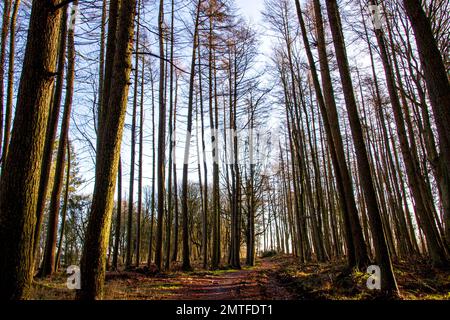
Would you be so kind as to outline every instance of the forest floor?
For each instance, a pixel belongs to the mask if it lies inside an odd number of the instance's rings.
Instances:
[[[361,299],[365,300],[376,298],[375,292],[367,289],[366,284],[368,275],[361,272],[346,273],[343,264],[311,264],[301,265],[296,262],[294,257],[283,255],[258,259],[255,267],[244,267],[240,270],[223,269],[214,271],[206,271],[202,270],[189,272],[175,271],[156,273],[144,268],[131,271],[108,272],[106,278],[104,299],[115,300],[226,300],[234,299],[245,300],[291,300],[304,299],[308,300],[323,299],[336,300]],[[403,263],[394,266],[400,291],[403,299],[450,299],[450,272],[436,270],[426,265],[418,264],[410,265]],[[48,278],[35,280],[34,285],[33,299],[74,299],[75,291],[67,289],[66,285],[67,275],[60,273]],[[180,267],[175,265],[174,270]]]

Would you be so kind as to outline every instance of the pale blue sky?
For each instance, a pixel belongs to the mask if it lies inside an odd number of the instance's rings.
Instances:
[[[243,14],[249,18],[251,22],[257,24],[260,22],[261,18],[261,11],[263,10],[264,6],[264,0],[236,0],[237,7],[238,6],[241,10],[242,14]]]

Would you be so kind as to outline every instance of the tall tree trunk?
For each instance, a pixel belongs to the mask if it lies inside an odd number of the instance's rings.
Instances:
[[[208,214],[208,174],[206,156],[204,120],[204,111],[203,94],[202,77],[201,62],[201,58],[200,43],[198,46],[199,84],[200,106],[201,130],[201,143],[203,163],[204,178],[203,197],[202,224],[202,250],[203,268],[207,269],[208,263],[208,228],[207,230],[208,220],[207,218]]]
[[[120,239],[121,224],[122,208],[122,161],[119,155],[118,174],[117,178],[118,182],[117,193],[117,208],[115,228],[115,235],[113,251],[112,269],[117,271],[118,267],[118,255]]]
[[[188,209],[188,173],[189,153],[192,131],[192,120],[194,92],[195,69],[198,40],[198,30],[200,11],[200,5],[202,0],[199,0],[197,6],[196,10],[195,25],[190,73],[189,87],[188,108],[187,131],[185,143],[185,150],[183,166],[182,189],[182,226],[183,249],[182,251],[183,261],[182,270],[190,270],[191,268],[190,262],[189,241]]]
[[[211,269],[218,269],[220,262],[220,192],[219,187],[218,138],[218,128],[217,117],[215,122],[214,117],[213,98],[217,101],[217,95],[214,94],[214,81],[215,74],[214,57],[215,53],[213,39],[213,12],[214,8],[213,3],[215,2],[210,2],[209,29],[209,47],[208,68],[209,76],[208,74],[209,82],[209,113],[211,136],[211,140],[213,164],[213,186],[212,195],[213,199],[212,204],[212,246]],[[215,110],[217,110],[217,102],[216,107]]]
[[[174,159],[173,154],[174,145],[173,136],[173,116],[174,106],[173,95],[174,73],[174,64],[173,66],[174,54],[174,0],[171,0],[171,16],[170,39],[170,62],[169,81],[169,127],[169,147],[168,178],[168,217],[166,220],[166,242],[165,263],[164,267],[167,271],[170,267],[171,258],[170,260],[171,236],[172,217],[173,207],[172,184],[172,176],[173,174],[172,167]]]
[[[136,2],[138,7],[137,16],[137,22],[135,44],[134,80],[133,106],[132,113],[131,140],[130,163],[130,170],[129,193],[128,208],[127,231],[126,267],[128,269],[131,267],[133,258],[134,247],[133,240],[133,224],[134,202],[134,190],[135,174],[136,136],[137,106],[138,102],[139,70],[139,53],[140,19],[140,0]]]
[[[75,55],[74,32],[75,17],[78,1],[75,0],[72,9],[70,28],[68,32],[68,63],[66,81],[66,93],[60,134],[56,162],[55,175],[51,197],[49,211],[49,217],[47,231],[47,236],[42,267],[42,276],[50,275],[54,272],[57,235],[60,201],[64,177],[64,166],[66,155],[66,147],[68,140],[69,129],[74,87],[75,69]]]
[[[105,112],[105,120],[100,131],[96,161],[96,170],[94,192],[90,215],[81,262],[81,289],[76,296],[80,299],[97,299],[102,298],[106,263],[106,250],[108,245],[112,215],[113,201],[123,129],[125,117],[130,76],[136,0],[122,2],[116,38],[116,48],[111,84],[108,108]]]
[[[250,266],[254,266],[255,260],[255,192],[254,188],[255,170],[253,151],[254,145],[253,146],[254,140],[253,132],[254,120],[253,101],[251,98],[250,103],[250,126],[251,134],[249,139],[250,156],[249,154],[250,163],[249,192],[248,190],[249,197],[248,218],[247,222],[248,226],[247,247],[246,264]]]
[[[152,106],[152,176],[151,199],[151,211],[150,216],[151,214],[149,241],[148,253],[147,266],[150,267],[152,261],[153,255],[153,231],[155,211],[155,198],[156,162],[156,155],[155,150],[156,146],[155,125],[155,111],[156,107],[155,105],[153,71],[150,62],[149,67],[150,75]]]
[[[70,140],[68,139],[66,147],[67,147],[66,153],[67,155],[66,175],[65,188],[64,199],[61,216],[61,222],[60,233],[56,256],[54,269],[57,270],[60,265],[60,260],[62,249],[62,242],[65,234],[66,220],[67,213],[68,207],[69,195],[71,171],[71,149]],[[64,253],[67,254],[67,252]]]
[[[59,39],[58,60],[58,70],[55,84],[55,88],[47,126],[42,166],[40,174],[39,192],[38,196],[36,214],[36,222],[34,239],[34,253],[36,256],[39,252],[41,229],[48,192],[48,187],[51,169],[53,162],[54,144],[56,135],[58,128],[58,124],[61,106],[61,100],[63,87],[65,67],[67,32],[67,8],[64,8],[61,20]]]
[[[231,213],[230,251],[230,263],[232,268],[240,269],[240,219],[239,215],[240,205],[239,199],[240,179],[239,174],[238,151],[236,106],[237,102],[236,94],[237,90],[237,68],[236,63],[237,57],[236,48],[236,44],[233,43],[227,48],[229,52],[227,57],[229,66],[228,71],[229,106],[230,136],[229,138],[230,146],[229,158],[231,177],[231,195],[230,199]]]
[[[299,200],[301,200],[303,195],[298,191],[298,184],[296,183],[297,177],[295,166],[295,157],[294,153],[295,153],[294,145],[292,136],[293,132],[291,124],[289,109],[290,109],[289,103],[290,103],[288,96],[287,82],[284,75],[282,77],[282,81],[284,92],[285,99],[287,103],[286,110],[286,120],[288,132],[288,140],[289,148],[291,151],[291,159],[292,159],[290,163],[292,172],[292,176],[294,195],[299,195],[297,198],[296,196],[292,197],[290,196],[291,192],[290,188],[291,180],[289,173],[289,170],[287,170],[287,191],[291,200],[294,204],[295,217],[297,230],[297,237],[296,241],[297,245],[297,254],[302,264],[305,260],[304,247],[302,239],[303,228],[302,225],[303,215],[300,211],[303,209],[301,204],[299,204]],[[289,158],[287,154],[287,159]],[[267,222],[270,224],[270,221]]]
[[[97,118],[94,122],[94,128],[96,129],[96,133],[98,133],[98,127],[101,110],[101,108],[103,101],[103,96],[105,81],[104,79],[105,75],[105,58],[106,36],[106,30],[107,8],[107,0],[102,0],[102,11],[101,20],[100,43],[99,65],[99,69],[98,95]],[[111,23],[116,23],[116,20]]]
[[[165,200],[165,147],[166,125],[166,104],[164,91],[165,83],[165,78],[164,43],[164,0],[160,0],[158,22],[160,63],[159,96],[159,115],[158,138],[158,163],[157,167],[158,181],[157,191],[158,199],[157,203],[158,205],[157,229],[155,255],[155,264],[160,271],[162,267],[162,248],[163,226],[163,222],[165,206],[164,204]]]
[[[173,232],[174,236],[173,245],[173,249],[171,261],[177,261],[178,251],[178,246],[179,224],[179,217],[178,194],[178,182],[177,177],[176,154],[176,138],[177,137],[173,136],[173,156],[172,154],[173,161],[172,168],[168,168],[173,170],[173,186],[174,216],[175,214],[174,221],[174,230]],[[178,91],[178,78],[175,74],[176,77],[175,82],[175,100],[173,114],[173,132],[176,133],[176,122]]]
[[[142,58],[141,81],[140,104],[140,116],[139,123],[140,121],[139,142],[139,156],[138,163],[139,161],[138,178],[138,207],[137,211],[136,232],[136,266],[140,267],[141,230],[142,203],[142,199],[143,165],[143,146],[144,124],[144,76],[145,64],[144,58]]]
[[[39,1],[33,1],[21,80],[19,85],[15,116],[9,149],[3,169],[0,186],[0,297],[4,299],[22,299],[28,297],[33,274],[33,259],[34,229],[36,221],[35,213],[39,186],[39,174],[41,169],[48,115],[56,68],[58,35],[61,10],[53,10],[52,6],[57,5],[57,0],[43,2]]]
[[[102,91],[99,97],[101,100],[99,104],[97,130],[97,150],[99,150],[99,140],[98,138],[102,131],[102,125],[105,120],[110,97],[112,79],[116,46],[117,46],[116,39],[117,27],[118,29],[119,12],[122,0],[110,0],[109,3],[108,28],[104,72],[102,87]]]

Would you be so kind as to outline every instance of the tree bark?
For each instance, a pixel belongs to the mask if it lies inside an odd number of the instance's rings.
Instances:
[[[133,257],[134,248],[133,239],[133,226],[134,204],[134,188],[135,178],[136,134],[136,130],[138,94],[139,59],[139,53],[140,15],[140,0],[138,1],[137,22],[135,44],[135,52],[134,75],[134,87],[132,113],[131,138],[130,165],[129,197],[128,202],[127,236],[126,263],[126,267],[127,269],[131,268]]]
[[[211,269],[218,269],[220,262],[220,197],[219,182],[218,143],[218,120],[216,115],[216,121],[214,121],[214,115],[215,117],[213,102],[215,96],[216,106],[215,110],[217,110],[217,95],[215,95],[214,80],[216,74],[214,62],[215,49],[213,41],[213,18],[214,2],[210,2],[209,23],[209,51],[208,64],[209,80],[208,84],[209,88],[209,114],[211,133],[211,140],[213,164],[213,172],[212,217],[212,246]]]
[[[102,13],[101,20],[100,43],[99,67],[98,93],[97,119],[94,122],[94,128],[96,129],[96,133],[98,133],[98,126],[100,117],[102,102],[103,104],[103,95],[105,82],[104,78],[105,74],[105,57],[106,35],[106,30],[107,8],[107,0],[102,0]],[[117,23],[113,21],[112,24]]]
[[[200,45],[199,43],[198,48],[199,81],[198,82],[199,86],[200,106],[201,130],[201,143],[203,162],[204,179],[203,196],[202,225],[202,252],[203,268],[206,269],[208,265],[208,228],[207,230],[208,221],[208,174],[206,157],[205,142],[204,117],[203,89],[202,82],[201,57]],[[199,139],[198,135],[196,139]]]
[[[151,116],[152,120],[152,175],[151,198],[151,210],[150,214],[151,218],[150,224],[149,245],[148,249],[147,266],[150,267],[152,261],[153,249],[153,230],[155,210],[155,197],[156,163],[156,155],[155,150],[156,146],[155,123],[155,108],[156,110],[154,91],[154,78],[152,67],[149,63],[150,78],[151,88],[152,112]]]
[[[164,0],[160,0],[159,9],[158,25],[159,39],[160,68],[159,91],[159,114],[158,137],[158,159],[157,172],[158,178],[157,193],[158,197],[157,206],[158,204],[157,213],[158,213],[157,220],[157,233],[156,237],[155,260],[156,267],[160,270],[162,269],[162,248],[163,226],[163,222],[165,206],[165,147],[166,125],[166,104],[164,91],[165,83],[165,78],[164,43]]]
[[[136,266],[139,267],[141,259],[140,260],[141,242],[141,228],[142,206],[142,202],[143,164],[143,146],[144,124],[144,76],[145,64],[144,58],[142,58],[141,81],[140,106],[140,115],[139,123],[140,121],[139,142],[139,156],[138,163],[139,161],[138,178],[138,207],[137,211],[136,232]]]
[[[171,0],[171,16],[170,39],[170,59],[169,84],[169,106],[169,151],[168,174],[168,217],[166,223],[166,242],[165,263],[164,267],[167,271],[170,267],[171,257],[170,255],[171,241],[172,213],[173,209],[172,180],[173,174],[172,168],[174,160],[174,140],[173,124],[174,100],[173,94],[174,76],[174,64],[173,66],[174,57],[174,0]]]
[[[172,168],[168,168],[173,170],[173,180],[174,214],[174,229],[173,233],[174,237],[173,242],[173,249],[171,261],[177,261],[178,251],[179,222],[179,217],[178,194],[178,182],[177,177],[176,154],[176,137],[173,137],[173,161]],[[178,88],[178,77],[176,77],[175,82],[175,98],[173,114],[173,128],[174,134],[176,131],[176,120],[177,110]]]
[[[97,299],[102,298],[106,265],[106,250],[108,245],[112,214],[114,192],[118,166],[120,149],[124,124],[126,110],[131,68],[131,59],[133,43],[134,25],[134,20],[136,4],[135,0],[122,2],[116,38],[116,47],[109,99],[108,108],[105,112],[105,119],[100,132],[96,161],[96,168],[94,192],[90,215],[81,262],[81,289],[76,296],[80,299]]]
[[[15,116],[9,149],[2,172],[0,187],[0,297],[4,299],[23,299],[28,297],[33,274],[33,257],[34,229],[36,221],[35,213],[39,186],[39,174],[41,169],[47,123],[56,65],[60,10],[53,11],[53,7],[58,1],[33,1],[21,80],[19,85]]]
[[[66,151],[68,140],[69,129],[72,104],[74,87],[75,69],[75,55],[74,32],[74,16],[78,1],[74,0],[71,17],[71,27],[68,31],[68,61],[66,81],[66,93],[61,127],[61,131],[59,139],[54,180],[49,209],[49,215],[46,244],[42,266],[42,275],[45,276],[51,275],[55,270],[55,255],[57,236],[60,201],[64,177],[64,166],[66,155]]]
[[[116,34],[118,26],[119,12],[122,0],[110,0],[109,5],[108,30],[106,50],[104,71],[103,82],[101,87],[102,89],[100,96],[102,100],[100,101],[97,119],[98,123],[97,126],[97,130],[98,136],[102,133],[102,125],[106,117],[110,96],[114,62],[116,47],[117,46],[116,39]],[[99,148],[98,144],[100,139],[97,138],[97,151]]]
[[[62,214],[61,222],[60,233],[56,256],[54,269],[57,270],[60,265],[60,260],[62,248],[62,244],[65,233],[66,219],[68,207],[69,195],[70,184],[71,162],[71,147],[69,139],[67,145],[67,152],[66,150],[67,157],[66,174],[65,189],[63,206],[61,216]]]
[[[113,252],[112,269],[117,271],[118,267],[118,255],[120,239],[121,226],[122,208],[122,162],[119,156],[118,172],[117,181],[118,179],[117,196],[117,211],[116,215],[115,234]]]
[[[53,160],[53,155],[55,147],[55,140],[58,128],[59,117],[61,109],[61,100],[64,80],[66,52],[67,32],[67,8],[64,7],[61,20],[59,39],[58,60],[58,72],[55,83],[55,86],[50,114],[48,121],[42,166],[40,175],[40,179],[38,199],[36,213],[37,220],[35,228],[34,253],[36,257],[39,252],[40,240],[42,224],[47,197],[49,192],[48,188]]]
[[[183,262],[182,267],[184,271],[192,269],[190,263],[189,240],[188,210],[188,171],[189,155],[190,143],[192,132],[192,122],[194,91],[195,69],[198,40],[198,30],[201,0],[199,0],[197,6],[196,10],[195,25],[190,73],[189,87],[188,108],[187,131],[185,143],[185,150],[183,166],[182,189],[182,228],[183,248],[182,252]]]

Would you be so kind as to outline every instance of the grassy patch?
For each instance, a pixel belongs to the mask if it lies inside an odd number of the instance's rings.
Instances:
[[[174,290],[179,289],[183,286],[181,284],[177,283],[169,283],[165,284],[154,284],[147,287],[153,290]]]
[[[236,269],[218,269],[216,270],[210,270],[198,271],[194,271],[186,273],[187,275],[196,276],[218,276],[226,274],[238,272],[237,271]]]

